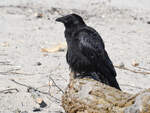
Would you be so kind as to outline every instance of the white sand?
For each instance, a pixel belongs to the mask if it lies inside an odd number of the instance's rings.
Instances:
[[[150,21],[150,9],[140,9],[141,7],[121,9],[116,8],[116,3],[112,1],[113,8],[108,2],[101,3],[96,0],[91,1],[81,0],[80,1],[74,0],[62,0],[62,2],[59,0],[52,1],[48,0],[4,0],[0,2],[0,72],[0,113],[19,113],[19,109],[23,113],[32,113],[34,108],[34,107],[39,108],[39,106],[32,97],[32,93],[28,93],[26,87],[17,84],[11,81],[11,78],[21,83],[37,88],[41,91],[48,92],[60,100],[62,94],[55,86],[48,87],[49,81],[51,82],[48,76],[51,76],[59,87],[64,90],[67,85],[69,78],[69,69],[65,57],[66,52],[46,53],[41,52],[41,48],[50,48],[59,43],[65,43],[64,32],[64,25],[55,22],[55,18],[59,17],[59,16],[73,12],[80,14],[85,19],[86,23],[96,29],[100,33],[103,38],[109,55],[115,66],[123,62],[128,69],[135,70],[139,70],[138,68],[131,65],[133,61],[139,62],[139,67],[145,68],[149,70],[140,69],[140,71],[143,72],[150,72],[150,24],[147,24],[147,21]],[[117,78],[122,90],[131,93],[136,93],[142,90],[150,87],[150,74],[145,75],[138,73],[134,73],[129,71],[116,68],[117,72]],[[56,102],[56,99],[50,96],[40,93],[40,97],[46,102],[48,106],[42,109],[41,113],[59,113],[64,112],[61,106],[61,103]],[[1,91],[10,88],[17,88],[20,92],[13,91],[7,93],[1,92]],[[36,15],[41,12],[44,16],[40,19],[36,19]],[[37,66],[37,62],[41,62],[42,65]]]

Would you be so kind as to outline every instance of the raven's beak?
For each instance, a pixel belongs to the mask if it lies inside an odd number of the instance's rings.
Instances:
[[[66,23],[66,19],[63,17],[59,17],[61,18],[57,18],[56,21],[59,22]]]

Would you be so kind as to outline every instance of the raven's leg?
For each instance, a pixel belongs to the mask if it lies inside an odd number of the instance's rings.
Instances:
[[[74,79],[75,77],[75,72],[72,70],[71,69],[70,76],[70,81]]]
[[[77,73],[75,74],[75,78],[80,78],[78,79],[86,78],[90,78],[101,82],[99,76],[100,75],[95,72],[83,72],[81,73]]]

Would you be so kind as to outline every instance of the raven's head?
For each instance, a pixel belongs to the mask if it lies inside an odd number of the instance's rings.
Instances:
[[[71,14],[64,16],[56,19],[56,21],[60,22],[64,24],[66,28],[74,27],[82,25],[86,25],[85,24],[82,18],[83,17],[78,16],[80,15],[74,14]]]

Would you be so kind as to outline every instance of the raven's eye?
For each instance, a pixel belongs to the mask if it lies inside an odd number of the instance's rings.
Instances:
[[[70,18],[68,18],[67,21],[68,24],[73,24],[73,20]]]

